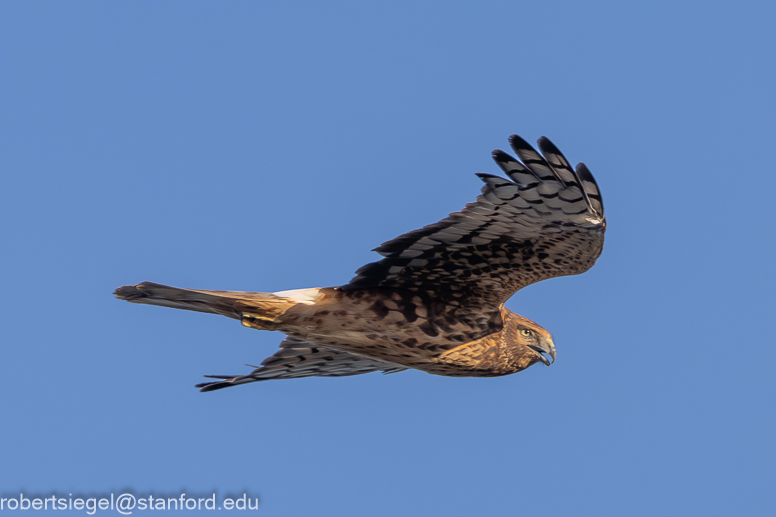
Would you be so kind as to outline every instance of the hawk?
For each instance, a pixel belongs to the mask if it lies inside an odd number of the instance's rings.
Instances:
[[[582,273],[592,267],[602,251],[606,225],[601,195],[593,176],[582,162],[574,170],[558,149],[545,136],[538,140],[541,155],[516,134],[509,141],[518,159],[498,149],[492,157],[508,179],[486,173],[477,174],[485,184],[477,201],[435,223],[399,236],[375,249],[383,258],[360,268],[350,283],[338,287],[302,289],[269,293],[183,289],[147,282],[118,288],[114,293],[120,300],[218,314],[237,319],[246,327],[286,333],[279,350],[248,375],[206,376],[217,380],[196,385],[204,392],[257,381],[315,376],[338,377],[381,371],[388,374],[411,368],[439,375],[463,377],[492,377],[513,374],[540,362],[549,366],[557,355],[551,334],[536,323],[505,308],[504,304],[517,290],[544,279]]]

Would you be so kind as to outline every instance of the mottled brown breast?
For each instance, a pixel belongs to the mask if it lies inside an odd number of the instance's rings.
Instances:
[[[404,290],[374,288],[347,292],[336,289],[322,289],[323,296],[313,305],[300,305],[288,311],[277,329],[290,335],[327,345],[333,348],[419,369],[434,362],[443,353],[500,331],[503,325],[501,311],[483,312],[482,308],[463,305],[459,302],[451,302]]]

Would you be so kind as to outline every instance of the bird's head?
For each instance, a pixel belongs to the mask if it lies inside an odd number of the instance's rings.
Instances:
[[[502,313],[505,325],[504,339],[501,344],[509,350],[511,357],[519,371],[539,362],[549,366],[556,359],[556,351],[552,336],[547,330],[530,320],[503,308]]]

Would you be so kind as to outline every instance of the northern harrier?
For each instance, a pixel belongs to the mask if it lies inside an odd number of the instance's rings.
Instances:
[[[439,222],[400,236],[374,249],[385,258],[361,267],[349,284],[337,287],[303,289],[270,293],[181,289],[147,282],[118,288],[113,294],[126,301],[219,314],[240,320],[244,326],[262,330],[279,330],[287,335],[279,350],[248,375],[208,376],[220,380],[197,385],[203,392],[256,381],[314,376],[337,377],[380,371],[387,373],[413,368],[437,375],[487,377],[512,374],[539,362],[549,365],[557,357],[552,337],[543,327],[505,308],[504,303],[519,289],[544,279],[582,273],[594,265],[602,250],[606,225],[600,192],[590,172],[582,162],[575,169],[545,136],[538,141],[542,156],[516,134],[509,141],[520,162],[500,149],[493,152],[495,162],[510,179],[483,173],[477,175],[486,183],[476,201]]]

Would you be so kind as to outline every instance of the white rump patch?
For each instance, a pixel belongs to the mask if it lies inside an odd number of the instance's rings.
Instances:
[[[272,293],[273,295],[292,300],[298,303],[307,304],[311,305],[315,303],[320,295],[321,288],[308,288],[304,289],[290,290],[276,292]]]

